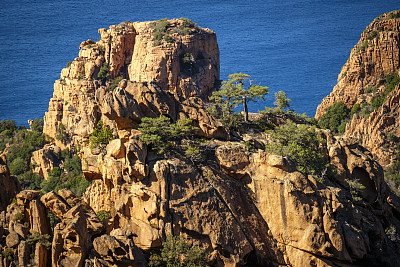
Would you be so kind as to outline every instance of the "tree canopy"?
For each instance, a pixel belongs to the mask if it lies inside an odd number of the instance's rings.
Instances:
[[[250,75],[242,73],[237,73],[233,74],[230,74],[228,80],[222,82],[221,90],[214,92],[210,99],[215,101],[215,102],[219,107],[222,111],[222,117],[230,116],[234,113],[233,109],[237,107],[241,103],[243,104],[244,114],[244,119],[247,123],[248,119],[248,112],[247,103],[251,101],[252,102],[257,102],[260,98],[264,100],[264,98],[268,93],[268,87],[252,84]],[[245,86],[246,83],[249,86]]]

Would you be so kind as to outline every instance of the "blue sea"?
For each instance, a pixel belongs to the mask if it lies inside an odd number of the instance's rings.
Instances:
[[[78,56],[78,49],[81,42],[88,39],[99,40],[97,29],[128,20],[139,21],[186,17],[203,26],[216,31],[220,50],[221,79],[226,79],[229,74],[239,72],[250,74],[255,82],[270,88],[270,92],[265,101],[250,104],[249,108],[251,112],[263,110],[265,106],[273,106],[275,92],[283,90],[292,101],[291,105],[296,112],[314,116],[316,108],[323,98],[329,94],[335,84],[341,68],[366,26],[376,17],[385,12],[400,9],[400,2],[391,0],[379,1],[375,0],[321,1],[290,0],[284,1],[259,0],[203,1],[107,1],[67,0],[63,1],[51,0],[0,0],[0,120],[13,119],[20,125],[27,125],[27,119],[42,118],[48,107],[49,100],[52,96],[54,81],[59,78],[60,72],[67,62]]]

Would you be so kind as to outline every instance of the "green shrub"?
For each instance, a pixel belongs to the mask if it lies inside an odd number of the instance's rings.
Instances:
[[[65,141],[67,139],[68,135],[66,131],[66,130],[65,126],[61,123],[60,123],[57,128],[56,133],[56,139],[61,141]]]
[[[25,136],[24,142],[28,147],[32,148],[32,151],[43,147],[45,143],[45,136],[42,132],[30,131],[32,132],[27,132],[27,134]]]
[[[14,175],[19,175],[29,170],[29,165],[27,162],[27,160],[20,157],[19,157],[15,159],[9,164],[9,169],[11,174]]]
[[[168,25],[169,25],[168,18],[166,18],[150,23],[150,26],[153,30],[153,42],[154,46],[157,46],[161,44],[161,41],[166,33]]]
[[[40,185],[43,180],[44,179],[40,176],[36,174],[31,171],[27,171],[20,175],[18,175],[18,179],[21,185],[22,189],[27,190],[25,189],[37,190],[41,189],[41,186]]]
[[[142,118],[142,121],[138,128],[141,133],[139,139],[147,145],[151,145],[153,149],[157,151],[158,154],[162,154],[165,153],[167,148],[171,146],[170,142],[177,138],[181,138],[187,134],[195,128],[191,125],[192,121],[189,119],[183,119],[179,120],[175,123],[171,123],[169,118],[162,115],[157,118],[150,118],[148,117]]]
[[[339,126],[337,129],[337,132],[341,134],[342,134],[344,133],[346,129],[347,121],[343,121]]]
[[[360,183],[358,179],[352,179],[354,180],[346,179],[344,180],[348,183],[350,190],[350,191],[353,201],[358,201],[362,200],[362,197],[360,197],[360,193],[365,189],[365,186]]]
[[[350,118],[352,118],[354,114],[359,113],[361,110],[361,105],[358,103],[357,103],[354,105],[353,106],[350,112]]]
[[[52,244],[51,241],[51,236],[48,234],[43,234],[43,235],[38,232],[34,232],[31,236],[30,234],[26,240],[27,243],[31,245],[35,245],[36,243],[40,243],[45,246],[45,247],[48,251],[50,249]]]
[[[279,110],[285,110],[289,108],[290,108],[290,106],[289,102],[291,102],[291,99],[289,99],[286,97],[286,93],[282,91],[278,91],[280,92],[275,93],[275,97],[276,99],[274,103],[275,107],[276,105]]]
[[[389,132],[387,135],[387,139],[392,142],[395,142],[396,140],[396,134],[395,136],[394,132]]]
[[[319,125],[324,128],[329,129],[330,129],[335,132],[337,132],[339,127],[342,123],[348,116],[350,112],[350,110],[345,106],[344,102],[340,101],[336,102],[331,106],[327,108],[325,113],[323,114],[319,120]]]
[[[191,143],[193,144],[188,144],[182,145],[182,147],[184,150],[184,152],[185,156],[193,162],[195,162],[203,160],[204,158],[201,152],[199,145],[196,143]]]
[[[368,40],[372,40],[379,37],[379,35],[378,31],[375,30],[373,31],[372,32],[368,34],[367,39]]]
[[[356,50],[357,53],[361,51],[364,51],[367,47],[368,49],[368,42],[366,39]]]
[[[97,77],[104,82],[109,76],[109,66],[107,62],[104,62],[101,67],[98,73]]]
[[[70,155],[64,157],[64,169],[68,171],[67,172],[71,173],[75,176],[78,176],[82,174],[82,169],[81,160],[79,156],[77,155],[72,156],[72,158]]]
[[[2,252],[3,257],[8,260],[11,261],[13,260],[15,255],[14,254],[14,250],[12,248],[6,247]]]
[[[195,63],[195,59],[193,54],[191,53],[186,53],[181,56],[181,65],[183,69],[183,71],[187,71],[190,72],[186,74],[191,74],[192,70],[194,69]]]
[[[16,213],[14,217],[14,221],[19,222],[21,222],[24,218],[24,214],[20,212],[19,212],[17,213]]]
[[[30,126],[30,127],[32,131],[43,132],[43,129],[44,123],[43,119],[41,119],[35,118],[32,122]]]
[[[103,210],[99,210],[96,214],[98,218],[102,221],[104,221],[111,218],[111,215],[109,211]]]
[[[313,175],[317,178],[322,176],[326,170],[329,162],[320,146],[323,140],[316,131],[315,127],[304,124],[297,125],[289,121],[287,124],[281,125],[269,133],[272,140],[266,147],[267,152],[288,157],[297,165],[297,170],[305,174]]]
[[[376,86],[368,86],[365,90],[364,89],[365,93],[375,93],[376,91]]]
[[[66,65],[67,69],[68,68],[72,65],[72,61],[68,61]]]
[[[377,97],[374,97],[371,102],[371,104],[374,110],[379,109],[383,104],[386,100],[389,93],[393,91],[400,82],[400,78],[397,73],[393,73],[386,76],[385,77],[386,82],[385,86],[385,90]]]
[[[167,34],[166,34],[163,39],[168,43],[173,43],[175,41],[173,37],[171,35]]]
[[[0,134],[4,134],[2,133],[7,130],[11,132],[12,133],[17,130],[17,126],[14,120],[3,120],[1,121],[0,122]]]
[[[110,84],[109,90],[112,91],[117,87],[119,83],[123,78],[122,76],[118,76],[117,78],[113,79],[111,83]]]
[[[400,17],[400,13],[399,12],[395,13],[396,12],[391,12],[388,16],[389,19],[395,19]]]
[[[103,125],[102,121],[99,121],[96,127],[89,137],[90,147],[92,149],[99,146],[103,146],[108,144],[113,138],[113,132],[107,125],[103,127]]]
[[[205,250],[197,246],[193,246],[189,244],[186,240],[179,236],[167,236],[166,241],[162,245],[163,247],[161,251],[160,255],[156,254],[152,254],[150,258],[149,266],[166,266],[185,267],[183,266],[199,267],[208,266],[209,262],[209,257]]]

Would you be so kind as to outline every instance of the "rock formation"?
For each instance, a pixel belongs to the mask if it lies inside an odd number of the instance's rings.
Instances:
[[[0,212],[4,211],[7,209],[7,205],[10,204],[9,201],[14,198],[17,193],[21,190],[21,187],[18,181],[15,177],[11,177],[10,174],[9,170],[7,166],[7,162],[5,157],[4,155],[0,155]]]
[[[371,113],[369,117],[363,117],[355,115],[347,126],[345,133],[346,136],[358,138],[362,145],[366,147],[372,152],[382,165],[387,165],[392,163],[397,158],[395,158],[398,141],[397,141],[400,136],[400,123],[399,119],[400,109],[400,88],[398,85],[395,90],[391,93],[381,107],[377,110]]]
[[[109,124],[116,123],[118,129],[131,128],[139,122],[142,116],[157,116],[161,114],[168,115],[174,120],[184,117],[189,117],[196,122],[205,136],[212,137],[220,137],[226,134],[219,123],[208,115],[201,101],[195,98],[207,98],[219,80],[219,51],[215,33],[210,30],[193,25],[185,26],[184,30],[189,31],[184,34],[179,33],[182,29],[184,20],[170,20],[166,30],[171,39],[158,45],[154,41],[154,29],[151,22],[123,23],[115,26],[111,26],[109,30],[100,29],[101,39],[97,42],[90,40],[83,42],[80,46],[79,57],[62,70],[60,79],[55,82],[53,98],[49,101],[49,109],[44,118],[44,133],[54,138],[59,139],[56,143],[62,148],[72,142],[82,142],[93,131],[96,121],[100,119]],[[106,76],[109,79],[105,82],[97,76],[104,64],[107,68]],[[114,91],[109,90],[110,82],[115,80],[118,76],[123,79]],[[60,137],[60,128],[66,128],[66,134]]]
[[[329,96],[325,97],[317,109],[315,117],[318,119],[322,116],[327,108],[336,102],[343,101],[350,109],[355,103],[360,103],[372,96],[366,88],[375,86],[378,91],[383,90],[384,76],[398,71],[400,67],[400,20],[399,15],[400,11],[394,11],[382,15],[375,19],[366,29],[361,35],[360,39],[351,52],[348,60],[342,68],[338,78],[338,82],[333,89]]]
[[[323,99],[321,104],[317,107],[316,118],[318,119],[324,114],[325,110],[335,102],[342,101],[350,108],[357,104],[371,103],[385,93],[387,87],[385,76],[392,74],[400,75],[400,11],[394,11],[382,15],[375,19],[365,30],[356,46],[352,50],[347,63],[343,66],[338,78],[338,82],[329,96]],[[383,165],[388,165],[393,163],[397,143],[396,139],[400,136],[400,128],[398,122],[400,92],[398,85],[387,97],[380,106],[375,109],[371,114],[362,116],[355,114],[348,124],[344,135],[350,137],[358,138],[363,146],[369,149],[374,155],[377,160]]]
[[[17,202],[10,205],[0,215],[0,244],[6,253],[0,254],[0,266],[26,265],[30,254],[35,251],[34,263],[39,266],[147,266],[150,250],[159,250],[168,235],[183,236],[191,244],[198,245],[209,253],[211,266],[378,266],[395,262],[400,246],[397,232],[400,227],[400,199],[389,191],[384,181],[382,168],[373,158],[372,154],[350,137],[335,137],[328,131],[321,130],[321,149],[336,171],[336,177],[315,177],[299,173],[291,159],[265,152],[261,148],[270,142],[269,133],[251,132],[231,135],[207,110],[203,100],[213,88],[218,79],[218,49],[215,34],[181,19],[162,22],[169,37],[156,38],[157,22],[127,23],[100,30],[101,40],[97,42],[90,40],[81,43],[80,56],[62,71],[61,78],[55,82],[54,94],[45,117],[44,132],[54,139],[59,147],[80,146],[79,154],[85,179],[93,181],[81,199],[66,189],[48,193],[39,198],[39,191],[23,191],[16,196]],[[163,156],[141,141],[138,127],[143,117],[157,117],[162,114],[174,122],[190,117],[196,129],[191,132],[191,137],[177,140]],[[107,145],[89,146],[89,137],[99,119],[113,131],[113,138]],[[365,188],[359,191],[359,199],[354,198],[349,180],[356,181]],[[183,149],[194,144],[199,152],[188,153]],[[53,219],[53,233],[49,227],[48,212]],[[34,234],[40,241],[33,242]]]

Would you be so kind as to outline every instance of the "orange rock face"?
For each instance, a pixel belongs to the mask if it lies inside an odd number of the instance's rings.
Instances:
[[[399,70],[400,66],[400,18],[391,18],[390,14],[385,14],[378,18],[368,26],[362,35],[359,41],[352,50],[348,60],[342,69],[338,77],[338,82],[329,96],[325,97],[317,109],[315,117],[318,119],[324,114],[325,110],[335,102],[342,101],[350,108],[356,103],[360,103],[367,97],[366,92],[368,87],[374,86],[379,90],[384,81],[384,76],[395,72]],[[391,14],[397,14],[400,12],[396,11]]]
[[[219,51],[215,33],[210,30],[197,27],[190,28],[185,34],[178,32],[183,22],[175,19],[169,21],[168,28],[170,40],[158,43],[154,41],[154,28],[150,22],[125,23],[111,26],[109,30],[100,29],[101,38],[97,43],[89,39],[80,45],[79,57],[61,71],[61,78],[55,82],[53,96],[49,104],[49,109],[44,118],[44,133],[54,138],[58,136],[60,127],[65,127],[68,134],[60,140],[56,140],[56,144],[62,148],[72,143],[84,140],[93,130],[97,120],[101,119],[111,126],[116,127],[109,121],[108,116],[114,117],[113,108],[128,108],[118,101],[125,96],[125,88],[134,99],[126,99],[134,114],[116,126],[121,127],[134,127],[135,123],[139,122],[144,110],[151,109],[153,117],[165,113],[161,106],[168,106],[171,102],[180,103],[179,97],[189,98],[194,97],[207,98],[219,80]],[[200,127],[205,130],[204,135],[212,135],[214,131],[220,133],[220,125],[206,117],[206,122],[199,121]],[[191,117],[190,102],[189,105],[183,103],[181,110],[175,111],[174,121],[180,117]],[[110,91],[110,83],[117,77],[125,79],[121,84],[122,96],[120,90]],[[150,87],[156,88],[163,95],[170,99],[167,105],[163,104],[164,99],[157,95],[152,96],[153,92],[146,93]],[[200,107],[192,101],[194,109],[206,112],[204,107]],[[136,83],[133,93],[129,91],[131,83]],[[108,71],[101,70],[104,65],[108,65]],[[179,115],[180,111],[190,113],[189,115]],[[155,102],[150,102],[157,98],[161,98]],[[167,92],[176,94],[168,96]],[[150,106],[144,108],[143,104]]]

